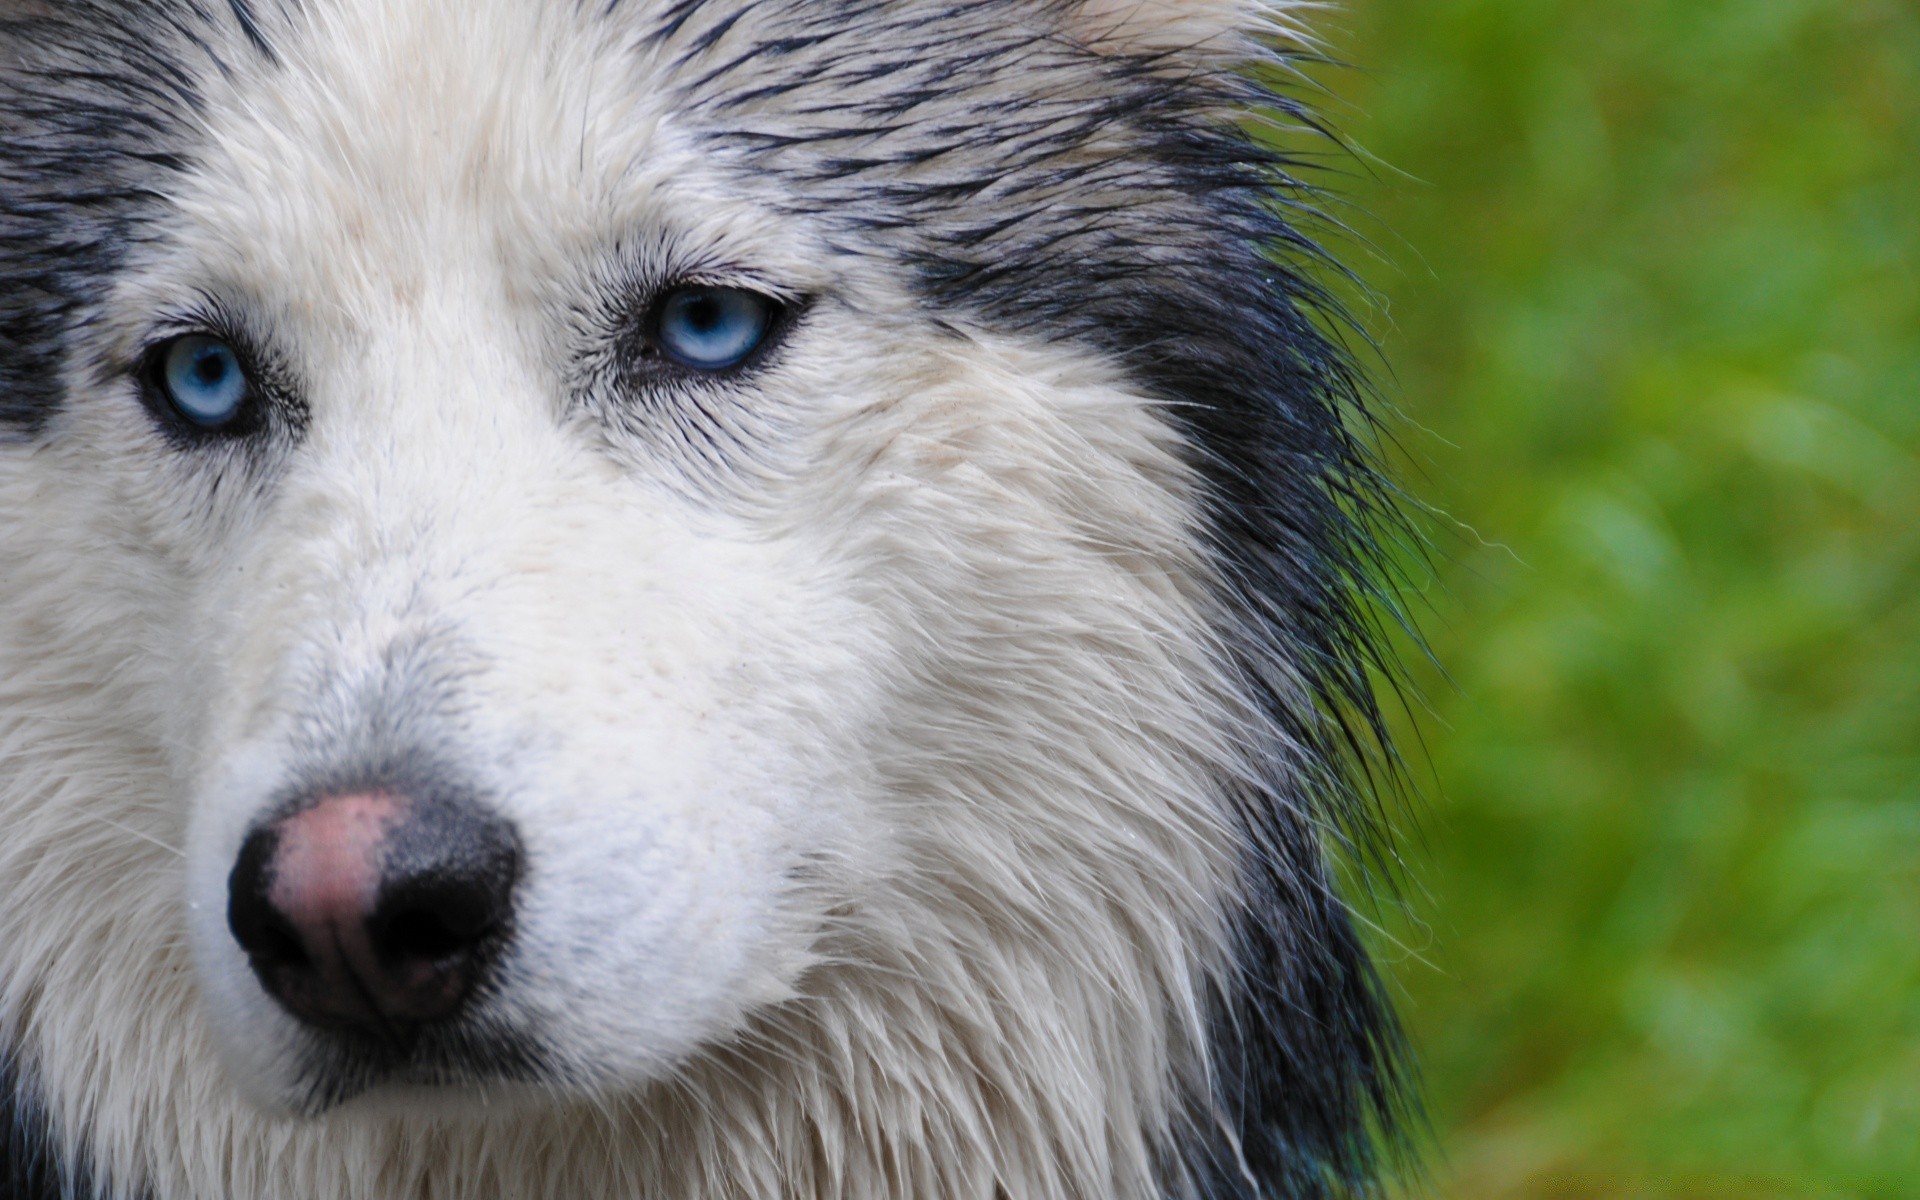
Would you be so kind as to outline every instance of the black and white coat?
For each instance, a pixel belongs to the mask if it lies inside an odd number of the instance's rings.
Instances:
[[[1370,603],[1387,494],[1367,454],[1363,394],[1313,283],[1312,196],[1261,131],[1307,118],[1285,95],[1294,8],[1235,0],[0,0],[0,1127],[0,1187],[14,1200],[459,1200],[560,1197],[1242,1200],[1367,1192],[1402,1093],[1395,1027],[1333,874],[1371,827],[1357,760],[1376,731]],[[229,927],[237,856],[263,823],[342,793],[432,796],[514,831],[512,913],[457,1013],[384,1042],[313,1025],[274,1000]],[[709,370],[656,354],[661,298],[690,285],[751,293],[774,315],[749,357]],[[215,428],[194,422],[155,380],[155,355],[184,337],[218,338],[246,371],[246,402]]]

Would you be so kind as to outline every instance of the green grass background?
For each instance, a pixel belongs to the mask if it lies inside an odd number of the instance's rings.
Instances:
[[[1313,18],[1348,68],[1325,73],[1334,123],[1373,159],[1342,184],[1375,251],[1344,247],[1379,295],[1368,324],[1383,345],[1409,489],[1430,504],[1438,576],[1413,602],[1447,678],[1415,666],[1428,705],[1410,755],[1426,816],[1406,848],[1415,889],[1386,946],[1424,1067],[1435,1127],[1434,1188],[1446,1196],[1920,1196],[1920,3],[1907,0],[1358,0]]]

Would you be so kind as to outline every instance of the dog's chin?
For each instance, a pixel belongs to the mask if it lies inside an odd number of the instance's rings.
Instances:
[[[274,1048],[227,1045],[225,1055],[236,1088],[251,1105],[274,1115],[313,1118],[341,1111],[395,1115],[471,1117],[524,1109],[533,1104],[549,1105],[566,1096],[604,1090],[605,1082],[576,1079],[552,1061],[540,1038],[479,1019],[426,1027],[404,1039],[378,1038],[304,1029]]]
[[[335,1116],[476,1121],[579,1105],[604,1106],[611,1100],[640,1093],[680,1072],[711,1043],[618,1061],[603,1056],[585,1064],[552,1049],[579,1030],[532,1031],[482,1013],[421,1028],[409,1038],[398,1040],[279,1023],[272,1041],[226,1040],[220,1046],[230,1081],[246,1104],[269,1116],[311,1119]]]
[[[307,1119],[338,1117],[377,1121],[420,1120],[454,1123],[473,1123],[524,1117],[549,1110],[577,1096],[573,1089],[540,1083],[492,1080],[433,1085],[397,1082],[371,1086],[347,1098],[329,1102],[317,1100],[298,1108],[274,1105],[267,1111]]]

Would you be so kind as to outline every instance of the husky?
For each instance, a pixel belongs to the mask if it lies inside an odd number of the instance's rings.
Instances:
[[[1372,1194],[1392,1157],[1407,1088],[1397,1026],[1341,883],[1368,850],[1381,533],[1392,519],[1361,376],[1330,313],[1316,189],[1270,131],[1316,125],[1292,81],[1309,46],[1293,4],[1195,0],[0,0],[0,1181],[11,1200],[807,1200],[1243,1200]]]

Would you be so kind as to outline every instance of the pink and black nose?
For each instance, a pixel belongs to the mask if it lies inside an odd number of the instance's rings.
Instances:
[[[420,1025],[453,1016],[470,996],[505,945],[523,858],[512,826],[472,805],[373,790],[327,795],[251,833],[229,878],[229,925],[263,987],[292,1015],[319,1028],[404,1040]]]

